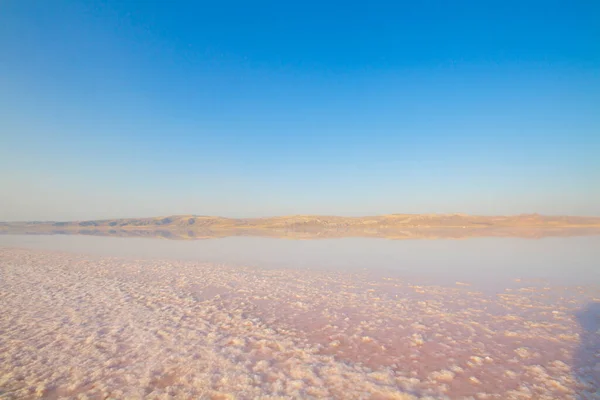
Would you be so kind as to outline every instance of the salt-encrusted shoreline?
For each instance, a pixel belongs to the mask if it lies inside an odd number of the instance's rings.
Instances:
[[[94,398],[329,398],[409,399],[414,398],[541,399],[598,398],[600,336],[580,321],[600,299],[597,287],[526,287],[509,289],[499,296],[482,294],[469,287],[416,286],[397,278],[376,278],[354,273],[260,269],[180,261],[127,259],[0,247],[0,395],[4,399],[79,397]]]

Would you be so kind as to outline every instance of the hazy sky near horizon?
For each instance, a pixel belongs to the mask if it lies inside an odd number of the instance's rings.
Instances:
[[[600,2],[586,1],[261,2],[63,1],[0,1],[0,220],[76,219],[183,214],[250,216],[310,213],[352,215],[404,212],[462,212],[478,214],[527,213],[600,215]]]

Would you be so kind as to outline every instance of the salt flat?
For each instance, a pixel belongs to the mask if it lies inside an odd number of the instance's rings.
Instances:
[[[596,286],[519,285],[494,294],[481,292],[468,285],[418,285],[396,277],[377,277],[360,272],[254,268],[186,261],[113,257],[11,247],[0,248],[0,397],[8,399],[51,398],[152,398],[301,398],[441,399],[600,399],[600,338],[596,321],[600,292]]]

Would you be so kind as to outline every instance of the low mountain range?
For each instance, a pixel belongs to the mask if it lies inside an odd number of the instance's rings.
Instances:
[[[146,218],[132,218],[60,222],[50,221],[4,222],[0,223],[0,234],[76,234],[106,236],[152,236],[176,239],[196,239],[235,236],[261,236],[297,239],[309,239],[339,237],[381,237],[393,239],[438,238],[461,238],[481,236],[507,236],[530,237],[585,235],[600,234],[600,217],[564,216],[545,216],[537,214],[528,214],[509,216],[477,216],[462,214],[389,214],[389,215],[358,217],[303,215],[257,218],[232,218],[191,215],[182,215]]]

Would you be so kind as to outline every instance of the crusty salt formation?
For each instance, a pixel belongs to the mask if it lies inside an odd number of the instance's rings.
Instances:
[[[382,399],[591,399],[600,398],[599,333],[580,323],[582,312],[600,301],[598,287],[550,287],[521,285],[497,294],[486,294],[468,286],[422,286],[395,278],[377,278],[366,274],[255,268],[161,260],[136,260],[0,247],[0,395],[3,399],[66,398],[113,399],[130,398],[359,398]]]

